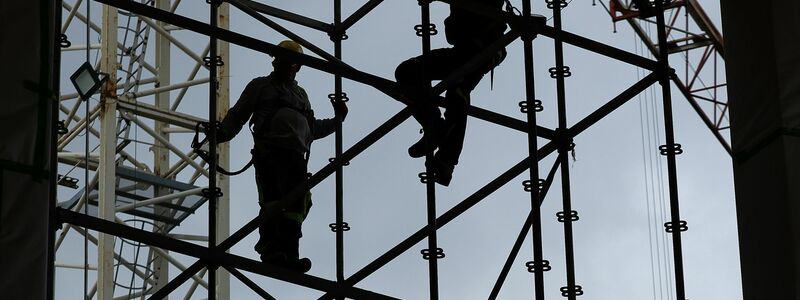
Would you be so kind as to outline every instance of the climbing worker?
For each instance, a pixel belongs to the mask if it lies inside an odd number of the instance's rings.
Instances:
[[[395,76],[403,91],[404,97],[412,108],[415,119],[422,125],[425,135],[408,149],[409,156],[416,158],[423,157],[429,151],[433,151],[438,147],[433,160],[427,162],[435,174],[435,182],[448,187],[451,180],[453,170],[458,161],[463,145],[467,119],[467,112],[470,102],[470,94],[480,81],[484,75],[502,62],[506,54],[505,49],[501,49],[494,55],[488,58],[477,67],[447,89],[444,99],[445,112],[443,119],[434,97],[428,93],[430,80],[442,80],[504,35],[507,25],[503,22],[450,4],[450,15],[444,20],[446,40],[452,47],[431,50],[429,53],[406,60],[396,68]],[[505,0],[471,0],[500,10]]]
[[[340,122],[344,121],[349,109],[343,101],[333,101],[335,117],[330,119],[315,119],[306,91],[295,82],[295,76],[302,65],[288,59],[275,57],[272,62],[274,70],[268,76],[255,78],[247,85],[236,103],[229,111],[221,123],[218,132],[218,141],[222,143],[231,140],[248,120],[254,140],[253,158],[260,208],[259,216],[260,220],[259,228],[260,238],[255,247],[263,262],[306,273],[311,267],[311,261],[307,258],[299,258],[299,240],[302,235],[301,226],[311,206],[311,193],[307,191],[298,197],[289,200],[287,205],[273,217],[267,217],[267,210],[287,195],[296,187],[304,184],[308,180],[307,163],[312,141],[330,135]],[[278,46],[302,54],[302,47],[294,41],[286,40],[279,43]]]

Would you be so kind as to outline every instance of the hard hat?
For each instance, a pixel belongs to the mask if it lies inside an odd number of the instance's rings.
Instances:
[[[301,54],[303,53],[302,47],[298,43],[291,40],[284,40],[279,43],[278,46]]]

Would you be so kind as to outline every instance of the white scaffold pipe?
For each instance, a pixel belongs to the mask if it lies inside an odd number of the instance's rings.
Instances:
[[[137,207],[141,207],[153,204],[163,203],[174,199],[194,195],[198,195],[202,193],[203,188],[196,188],[176,193],[135,202],[131,204],[120,206],[116,208],[116,212],[124,212],[136,209]]]

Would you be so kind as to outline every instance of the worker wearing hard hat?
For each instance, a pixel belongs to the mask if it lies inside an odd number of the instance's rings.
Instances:
[[[301,226],[311,206],[310,192],[300,193],[300,197],[287,201],[288,205],[275,217],[266,218],[267,209],[289,194],[296,187],[302,185],[308,180],[307,163],[310,147],[313,140],[323,138],[334,132],[337,125],[345,119],[348,109],[343,101],[334,102],[335,117],[330,119],[315,119],[306,91],[295,82],[295,77],[301,66],[297,62],[277,56],[272,63],[274,70],[267,76],[255,78],[247,85],[236,103],[229,111],[221,123],[218,132],[219,143],[231,140],[241,129],[248,120],[254,139],[253,159],[261,209],[259,230],[260,238],[255,247],[263,262],[307,273],[311,266],[311,261],[307,258],[299,258],[299,240],[302,235]],[[279,42],[278,46],[302,54],[301,46],[293,41],[288,40]]]
[[[423,127],[426,139],[421,139],[408,149],[409,155],[416,158],[425,156],[426,152],[438,149],[433,160],[428,162],[434,173],[434,181],[447,187],[451,180],[454,167],[457,163],[463,146],[471,91],[476,87],[484,75],[502,62],[506,54],[504,49],[499,50],[493,57],[489,57],[476,68],[447,89],[445,96],[446,111],[443,119],[434,99],[428,99],[428,87],[431,80],[441,80],[455,71],[502,36],[506,28],[506,23],[451,5],[450,14],[444,21],[446,41],[454,47],[431,50],[428,54],[409,59],[401,63],[395,71],[396,79],[403,89],[404,97],[413,109],[413,115]],[[504,0],[475,0],[498,10],[502,8]]]

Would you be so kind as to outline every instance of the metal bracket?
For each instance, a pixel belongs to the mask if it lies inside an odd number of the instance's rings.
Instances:
[[[570,67],[568,66],[563,66],[559,68],[555,67],[552,67],[548,69],[551,78],[563,78],[570,77],[572,73],[571,74]]]
[[[202,189],[202,195],[207,198],[209,198],[209,199],[213,197],[218,198],[223,196],[223,193],[219,187],[215,187],[213,190],[213,192],[211,189],[207,188]]]
[[[333,103],[339,101],[344,102],[348,102],[349,100],[349,98],[345,92],[340,92],[342,93],[334,93],[328,94],[328,99]]]
[[[522,183],[523,187],[525,192],[530,192],[532,191],[532,187],[531,180],[524,180]],[[537,186],[539,191],[541,192],[543,189],[545,184],[545,180],[543,179],[538,179],[537,182]]]
[[[578,221],[579,219],[578,212],[574,210],[571,210],[568,216],[567,215],[564,211],[560,211],[556,213],[557,218],[558,222],[564,222],[568,220],[571,222]]]
[[[661,145],[659,146],[660,154],[665,156],[670,154],[671,151],[674,155],[679,155],[683,153],[683,150],[681,144],[674,143],[670,148],[670,145]]]
[[[545,27],[547,20],[546,16],[538,15],[532,15],[528,17],[522,16],[514,16],[509,19],[509,25],[511,29],[516,31],[520,33],[521,38],[524,40],[532,40],[536,38],[541,28]]]
[[[71,42],[68,39],[67,35],[65,34],[59,34],[58,38],[58,42],[61,48],[67,48],[71,46]]]
[[[418,174],[419,179],[420,177],[420,182],[424,184],[427,184],[429,180],[431,180],[435,178],[435,173],[432,174],[434,175],[429,176],[427,172],[422,172]]]
[[[580,285],[576,285],[571,288],[569,287],[562,287],[560,288],[561,294],[563,297],[568,297],[571,295],[580,296],[584,294],[584,293],[581,286]]]
[[[564,8],[568,6],[568,4],[566,0],[545,0],[548,9],[555,9],[556,5],[557,3],[559,7],[560,8]]]
[[[329,226],[332,232],[337,232],[341,231],[343,232],[348,231],[352,228],[350,228],[348,223],[346,222],[343,222],[339,223],[330,223]]]
[[[342,161],[342,166],[349,166],[350,164],[350,162],[348,161],[344,161],[343,163]],[[327,160],[331,163],[332,163],[336,161],[336,158],[334,157],[332,157]]]
[[[421,37],[425,35],[425,29],[423,25],[422,24],[418,24],[414,26],[414,30],[416,31],[416,35]],[[439,32],[436,28],[435,24],[428,24],[427,33],[430,36],[436,35]]]
[[[343,41],[348,39],[349,37],[344,30],[343,30],[336,28],[332,28],[328,33],[330,40],[335,42],[338,41]]]
[[[538,262],[534,261],[529,261],[525,264],[529,273],[533,273],[550,271],[552,269],[548,260],[543,260]]]
[[[520,108],[520,112],[525,113],[527,113],[529,108],[528,101],[523,100],[518,103],[518,104]],[[534,111],[536,112],[540,112],[544,110],[544,108],[541,100],[535,99],[534,102]]]
[[[212,64],[218,66],[223,66],[224,64],[223,60],[222,60],[221,56],[215,56],[213,57],[209,56],[203,58],[204,64],[207,68],[208,67],[212,66]]]
[[[77,189],[78,187],[77,183],[80,181],[76,178],[71,177],[64,175],[58,174],[57,179],[57,184],[63,186],[68,187],[73,189]]]
[[[434,248],[434,253],[430,253],[432,249],[424,249],[420,251],[424,260],[437,259],[441,259],[445,257],[445,255],[442,248]]]
[[[58,135],[63,135],[68,133],[69,132],[64,120],[59,120],[56,125],[56,131]]]
[[[687,221],[680,220],[677,227],[680,232],[687,231],[688,229],[688,225]],[[676,226],[673,222],[667,222],[664,224],[665,230],[666,232],[671,233],[673,232]]]

